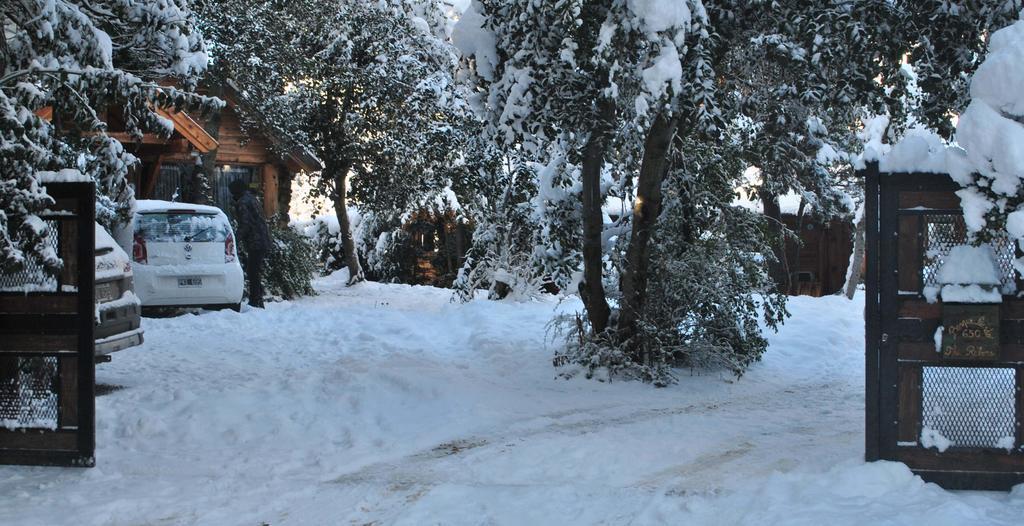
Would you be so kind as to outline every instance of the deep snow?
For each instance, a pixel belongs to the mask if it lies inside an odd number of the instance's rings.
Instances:
[[[1024,485],[1011,493],[947,492],[916,478],[900,463],[863,464],[863,392],[862,301],[836,297],[791,299],[793,318],[772,340],[766,358],[738,382],[726,374],[684,375],[679,385],[661,390],[634,383],[555,379],[545,327],[554,312],[578,309],[577,301],[451,303],[448,290],[368,283],[346,289],[343,274],[319,280],[320,296],[239,313],[227,311],[145,321],[146,344],[116,354],[113,363],[98,366],[98,381],[125,387],[97,399],[97,468],[89,469],[0,467],[0,524],[123,524],[649,524],[1018,524],[1024,513]]]

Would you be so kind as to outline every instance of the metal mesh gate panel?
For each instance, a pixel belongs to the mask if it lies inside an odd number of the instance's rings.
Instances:
[[[936,275],[945,258],[953,247],[967,242],[966,226],[962,214],[929,214],[924,216],[922,237],[923,241],[922,283],[927,287],[936,285]],[[1001,289],[1004,294],[1016,293],[1015,273],[1013,263],[1016,257],[1014,243],[1004,235],[995,237],[991,242],[1002,281]]]
[[[12,273],[0,273],[0,291],[18,291],[29,290],[37,292],[52,292],[56,291],[58,284],[57,278],[33,260],[29,259],[20,271]],[[45,220],[47,231],[45,241],[54,254],[60,254],[59,222],[55,220]]]
[[[1016,371],[1011,368],[967,367],[927,367],[923,368],[922,401],[924,430],[937,433],[950,441],[952,447],[977,448],[997,448],[1010,449],[1015,446],[1016,414]]]
[[[58,425],[58,397],[59,391],[58,360],[53,356],[16,358],[15,373],[9,378],[0,379],[0,428],[56,429]]]

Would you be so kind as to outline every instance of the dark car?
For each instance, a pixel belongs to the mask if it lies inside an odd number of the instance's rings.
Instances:
[[[95,228],[95,353],[99,361],[109,360],[109,354],[123,349],[143,344],[143,331],[141,327],[141,302],[134,292],[132,264],[128,255],[98,223]]]

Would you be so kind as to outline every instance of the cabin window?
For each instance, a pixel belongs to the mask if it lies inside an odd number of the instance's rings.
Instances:
[[[152,198],[160,200],[179,202],[184,201],[184,197],[187,192],[186,186],[189,182],[189,178],[195,168],[195,164],[173,163],[161,164],[159,177],[155,185]]]
[[[255,176],[255,170],[253,166],[228,165],[221,165],[217,167],[215,174],[216,182],[215,197],[215,205],[225,211],[229,216],[233,215],[233,203],[231,194],[229,188],[230,183],[235,180],[241,180],[245,182],[254,193],[259,192],[259,183]]]

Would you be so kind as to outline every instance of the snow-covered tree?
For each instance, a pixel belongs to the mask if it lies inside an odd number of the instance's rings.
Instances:
[[[145,131],[169,135],[174,127],[154,111],[155,107],[208,111],[217,108],[219,101],[198,97],[187,91],[207,66],[207,53],[190,10],[184,0],[13,0],[5,3],[0,16],[0,185],[0,268],[19,268],[31,259],[53,270],[61,264],[44,242],[45,232],[37,215],[50,200],[39,183],[39,173],[71,170],[90,176],[97,184],[97,218],[107,224],[130,211],[132,193],[124,178],[137,160],[106,134],[106,112],[119,111],[130,135],[140,140]],[[168,81],[176,81],[182,89],[163,86]],[[50,120],[41,116],[48,107],[52,111]]]
[[[363,212],[376,214],[383,228],[393,227],[403,213],[430,193],[442,191],[448,184],[446,172],[457,157],[463,105],[454,77],[458,59],[445,39],[444,3],[424,0],[387,0],[373,3],[350,0],[253,1],[226,0],[214,4],[233,4],[228,11],[209,10],[219,30],[213,40],[231,54],[224,67],[245,86],[257,86],[248,93],[261,114],[279,115],[288,135],[311,146],[326,166],[314,179],[313,193],[332,200],[340,225],[343,250],[352,283],[364,279],[359,254],[347,212],[350,197],[358,201]]]
[[[1020,0],[985,0],[973,1],[929,0],[923,1],[906,0],[895,2],[894,11],[897,23],[892,25],[900,52],[907,54],[907,60],[917,74],[916,82],[921,92],[918,120],[947,138],[952,136],[955,124],[949,116],[963,112],[971,99],[969,89],[972,76],[985,56],[991,33],[1016,21],[1024,5]],[[892,95],[901,95],[898,89]]]
[[[469,58],[482,93],[479,99],[495,142],[535,157],[537,194],[532,203],[542,236],[536,239],[540,260],[556,261],[576,274],[587,317],[571,324],[574,331],[562,361],[584,364],[590,369],[608,367],[658,383],[669,381],[661,372],[673,364],[673,352],[652,352],[651,332],[641,330],[651,292],[650,274],[656,264],[679,260],[675,255],[654,263],[651,259],[670,253],[665,242],[685,231],[701,240],[710,224],[672,221],[660,238],[666,177],[692,160],[681,147],[724,140],[726,122],[714,66],[722,53],[723,33],[740,28],[732,2],[711,6],[697,2],[629,1],[562,2],[541,10],[526,0],[519,2],[476,1],[454,32],[455,42]],[[697,202],[691,192],[672,193],[673,211],[708,205],[729,207],[733,197],[732,185],[715,185],[716,199]],[[602,207],[609,192],[627,202],[618,223],[606,227]],[[679,338],[679,325],[669,329],[658,337]],[[762,264],[762,259],[750,258],[742,273]],[[742,241],[727,240],[720,248],[744,246]],[[675,303],[675,312],[686,316],[688,306]],[[736,307],[756,316],[752,306],[731,304]],[[743,170],[724,177],[735,183]],[[763,343],[749,354],[759,357]],[[682,294],[668,300],[678,302]]]
[[[538,294],[545,281],[557,281],[557,277],[534,265],[535,236],[544,235],[534,215],[530,201],[537,195],[535,166],[515,151],[503,151],[481,134],[476,137],[475,147],[467,151],[467,162],[462,177],[458,178],[458,185],[464,197],[463,213],[474,222],[473,242],[466,254],[464,263],[453,285],[458,299],[465,301],[473,300],[476,290],[486,289],[490,298],[497,299],[508,297],[523,298]]]
[[[910,2],[694,1],[621,0],[560,2],[539,10],[533,1],[475,1],[454,30],[454,38],[470,64],[480,94],[477,99],[494,143],[533,157],[536,165],[535,221],[542,226],[535,253],[577,271],[587,317],[580,320],[579,345],[588,350],[569,359],[588,364],[632,363],[654,382],[671,354],[652,352],[657,341],[685,341],[694,334],[677,329],[698,318],[707,326],[751,326],[752,301],[717,301],[726,311],[702,310],[689,300],[708,292],[696,283],[676,279],[666,294],[667,278],[652,271],[714,264],[714,259],[696,257],[702,253],[733,261],[725,272],[741,271],[730,279],[767,297],[766,320],[770,326],[781,319],[784,298],[765,287],[763,268],[769,264],[786,282],[784,229],[777,204],[778,196],[795,191],[814,212],[827,216],[846,211],[852,171],[847,153],[857,144],[857,128],[863,116],[907,107],[908,74],[902,58],[945,29],[925,29],[929,10],[959,9],[951,2]],[[733,189],[742,184],[743,165],[759,167],[762,176],[755,189],[773,222],[737,213],[730,208]],[[742,335],[726,340],[737,356],[759,356],[765,342]],[[613,226],[603,223],[600,208],[608,193],[625,200],[624,212]],[[993,3],[984,7],[970,6],[966,27],[991,27],[978,22],[996,11]],[[747,228],[725,228],[701,214],[733,220]],[[665,200],[670,184],[679,185],[684,173],[688,189]],[[741,166],[710,160],[727,157],[741,160]],[[763,258],[745,258],[757,246]],[[702,213],[678,216],[679,210],[698,210]],[[701,271],[713,276],[718,268]]]

